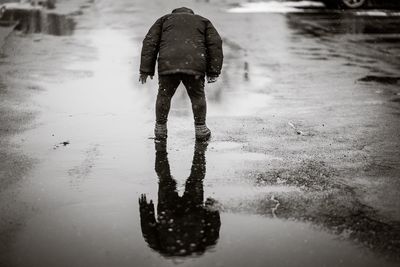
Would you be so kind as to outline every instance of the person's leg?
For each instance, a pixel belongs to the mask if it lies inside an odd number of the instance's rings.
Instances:
[[[204,76],[194,75],[182,75],[182,81],[185,86],[191,101],[195,124],[198,125],[204,125],[206,122],[206,117],[207,107],[205,94],[204,89]]]
[[[171,100],[180,82],[180,75],[159,75],[159,86],[157,98],[156,103],[156,119],[155,134],[156,138],[167,138],[167,129],[166,125],[170,108]]]
[[[195,124],[196,139],[201,140],[205,140],[209,139],[211,134],[210,130],[206,127],[206,119],[207,107],[205,94],[204,89],[204,76],[194,75],[182,75],[182,80],[185,86],[191,101]]]

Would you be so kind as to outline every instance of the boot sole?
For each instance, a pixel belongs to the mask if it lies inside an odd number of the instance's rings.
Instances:
[[[209,141],[211,138],[211,132],[209,135],[200,137],[196,136],[196,141],[200,141],[202,142]]]

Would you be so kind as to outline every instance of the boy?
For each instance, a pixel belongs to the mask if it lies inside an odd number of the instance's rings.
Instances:
[[[206,125],[206,100],[204,90],[204,80],[206,75],[209,83],[215,82],[220,74],[223,60],[222,43],[221,38],[211,22],[207,19],[195,14],[191,9],[184,7],[173,10],[171,14],[168,14],[158,19],[150,29],[143,41],[143,45],[141,54],[140,77],[140,81],[143,85],[146,81],[149,75],[152,78],[155,72],[155,64],[158,56],[159,87],[156,104],[156,123],[154,132],[156,139],[167,139],[167,121],[170,108],[171,100],[181,81],[184,85],[191,100],[195,124],[195,132],[196,140],[205,141],[210,138],[211,132]]]

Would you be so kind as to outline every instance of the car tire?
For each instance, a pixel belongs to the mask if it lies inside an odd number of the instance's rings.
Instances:
[[[323,0],[323,2],[327,8],[333,8],[352,9],[363,8],[367,6],[368,0]]]
[[[353,9],[362,8],[366,6],[368,1],[366,0],[339,0],[340,3],[339,4],[340,7],[348,9]]]

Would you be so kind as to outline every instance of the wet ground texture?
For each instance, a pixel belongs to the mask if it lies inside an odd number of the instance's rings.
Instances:
[[[0,266],[8,266],[307,266],[398,266],[400,262],[400,148],[400,80],[400,14],[394,10],[329,10],[313,2],[268,2],[247,4],[206,1],[105,1],[59,1],[54,10],[33,9],[26,15],[16,12],[4,13],[0,30],[2,43],[0,62]],[[189,100],[184,90],[179,89],[173,100],[168,126],[169,136],[167,142],[155,142],[153,138],[154,114],[157,78],[142,86],[138,82],[138,70],[141,42],[148,29],[157,18],[182,5],[193,8],[195,12],[210,19],[223,37],[225,58],[223,72],[217,84],[207,84],[208,124],[214,135],[209,143],[196,143]]]

